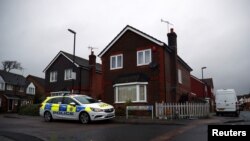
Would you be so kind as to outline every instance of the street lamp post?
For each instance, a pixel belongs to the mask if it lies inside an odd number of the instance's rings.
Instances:
[[[203,70],[207,68],[208,67],[202,67],[201,69],[202,73],[202,82],[204,83],[203,94],[205,97],[205,101],[207,97],[207,93],[205,93],[205,82],[203,80],[204,79],[203,76]]]
[[[202,82],[203,80],[203,70],[207,68],[208,67],[203,67],[201,68],[202,72]]]
[[[71,29],[68,29],[68,31],[72,33],[73,35],[74,33],[74,38],[73,51],[73,64],[72,73],[74,73],[74,69],[75,59],[75,46],[76,36],[76,32]],[[74,79],[72,79],[72,94],[74,91]]]

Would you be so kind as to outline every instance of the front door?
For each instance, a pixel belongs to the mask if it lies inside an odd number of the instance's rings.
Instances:
[[[13,109],[13,103],[14,105],[13,99],[9,99],[8,102],[8,111],[12,111]]]

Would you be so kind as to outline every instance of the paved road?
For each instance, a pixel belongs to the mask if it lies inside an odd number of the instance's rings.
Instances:
[[[196,127],[191,129],[184,133],[174,137],[171,141],[182,141],[188,139],[188,140],[197,141],[207,141],[207,135],[208,137],[207,130],[207,125],[203,125],[205,124],[197,126]],[[233,117],[230,115],[226,115],[222,117],[215,117],[217,118],[224,122],[214,123],[212,124],[223,125],[250,125],[250,111],[242,111],[240,115],[240,117]]]
[[[70,121],[55,121],[50,123],[44,122],[42,118],[38,117],[18,116],[13,118],[13,116],[0,116],[0,135],[6,138],[13,140],[24,140],[35,141],[41,140],[50,141],[59,141],[63,140],[74,141],[111,141],[109,140],[116,141],[124,141],[133,140],[144,141],[151,140],[165,133],[180,127],[180,125],[171,125],[149,124],[145,125],[139,124],[119,124],[111,122],[97,122],[87,125],[83,125],[78,122]]]
[[[59,141],[63,140],[72,141],[83,141],[81,140],[90,141],[126,141],[130,140],[143,141],[161,141],[171,140],[178,141],[186,139],[194,140],[202,140],[206,135],[206,126],[203,125],[214,123],[219,123],[223,121],[241,120],[243,117],[248,118],[248,114],[241,114],[245,116],[239,118],[231,117],[213,117],[209,119],[197,120],[175,121],[176,123],[181,122],[186,124],[123,124],[115,122],[97,122],[87,125],[83,125],[78,122],[72,121],[55,121],[50,123],[46,122],[40,117],[20,116],[4,115],[0,115],[0,136],[0,140],[4,140],[8,141],[10,140],[21,141],[21,140],[38,141],[42,140],[47,141]]]

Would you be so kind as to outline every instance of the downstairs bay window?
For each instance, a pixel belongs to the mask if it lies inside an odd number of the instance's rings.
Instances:
[[[130,83],[116,84],[114,85],[115,95],[115,103],[125,103],[126,101],[130,101],[134,103],[139,102],[147,102],[147,82],[133,82],[135,83]]]

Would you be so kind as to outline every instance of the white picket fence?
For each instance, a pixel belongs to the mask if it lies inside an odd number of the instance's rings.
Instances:
[[[156,117],[160,119],[185,119],[196,118],[207,117],[209,114],[209,104],[207,103],[155,103],[155,107]]]

